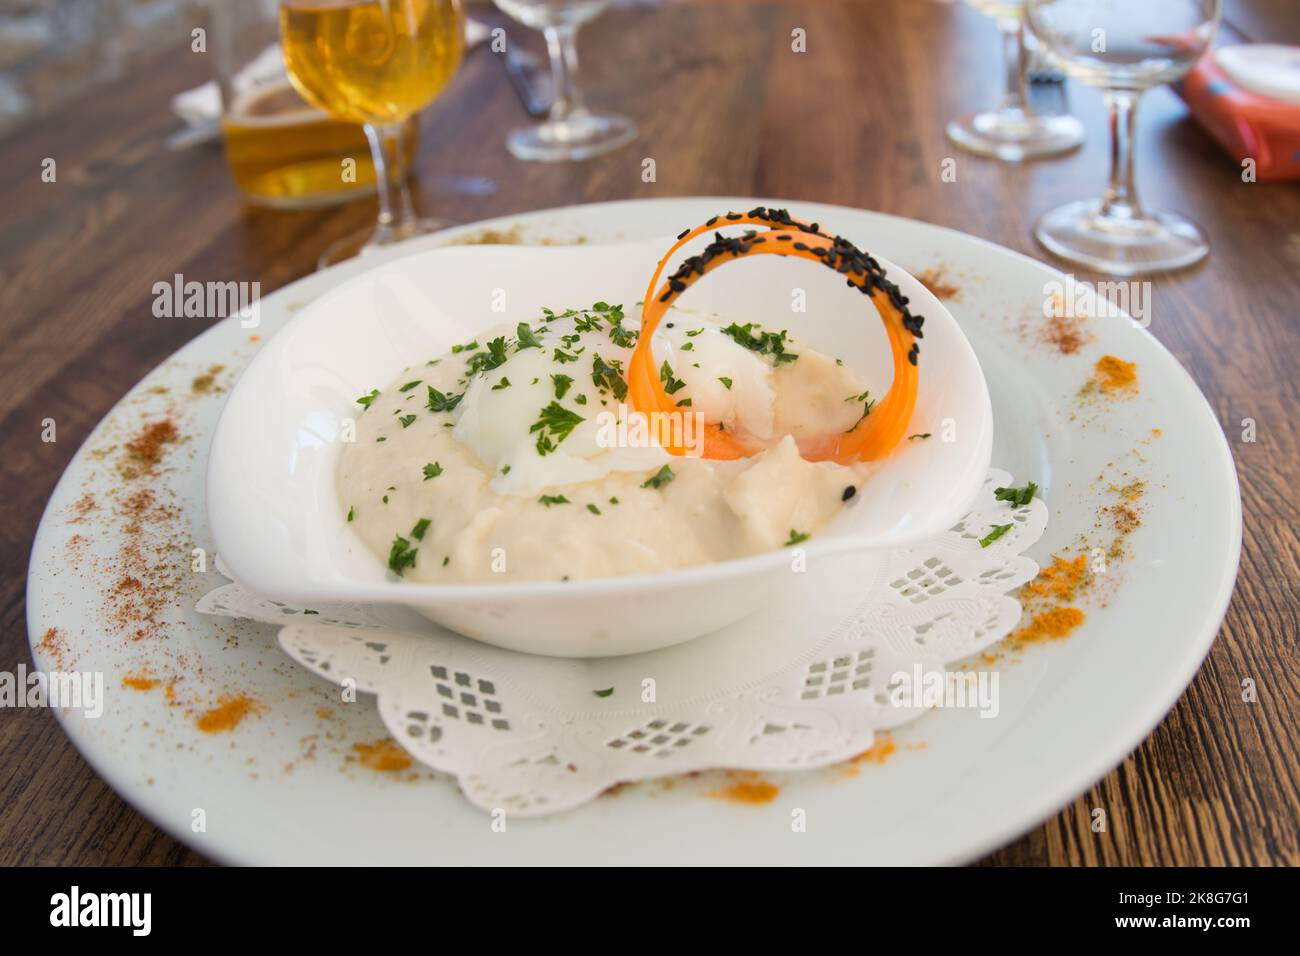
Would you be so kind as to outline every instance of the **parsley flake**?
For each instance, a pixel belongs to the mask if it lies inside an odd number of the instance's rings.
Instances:
[[[647,488],[659,489],[674,480],[675,476],[671,469],[668,465],[663,465],[659,471],[644,482],[640,487]]]
[[[997,525],[992,527],[988,534],[979,541],[981,548],[986,548],[1003,536],[1014,526],[1009,523],[1007,524]]]
[[[415,565],[418,549],[411,548],[409,539],[396,535],[389,551],[388,568],[400,577],[403,573],[404,569]]]
[[[428,394],[427,407],[434,412],[450,412],[457,406],[463,397],[463,394],[446,395],[432,386],[427,387]]]
[[[999,487],[994,490],[995,500],[1008,502],[1013,507],[1023,507],[1028,505],[1033,499],[1037,490],[1037,484],[1031,481],[1024,488],[1006,487]]]
[[[538,433],[536,444],[539,455],[545,455],[555,450],[558,444],[566,439],[575,427],[586,419],[553,401],[540,411],[540,419],[530,427],[529,431]]]

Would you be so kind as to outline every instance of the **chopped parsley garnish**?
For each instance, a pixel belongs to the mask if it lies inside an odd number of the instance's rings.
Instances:
[[[346,521],[351,523],[354,519],[355,515],[355,510],[354,506],[350,506],[347,514]]]
[[[406,538],[396,534],[390,549],[388,568],[400,577],[404,569],[415,565],[418,550],[410,547],[411,542]]]
[[[627,396],[628,387],[622,373],[622,364],[620,360],[607,361],[598,354],[593,354],[592,377],[597,389],[602,392],[612,392],[615,398],[621,401]]]
[[[874,400],[870,399],[870,392],[868,390],[856,395],[850,396],[844,401],[849,402],[863,402],[863,413],[845,433],[852,433],[864,419],[869,415],[876,404]]]
[[[986,548],[1003,536],[1014,526],[1011,523],[993,526],[986,536],[980,539],[979,543],[982,548]]]
[[[511,470],[511,466],[508,464],[502,467],[500,471],[501,475],[508,475]]]
[[[574,380],[571,376],[560,374],[553,374],[551,377],[555,390],[555,398],[558,400],[562,399],[568,391]]]
[[[676,405],[678,407],[689,407],[693,405],[693,400],[688,397],[677,402]]]
[[[787,547],[793,546],[808,540],[812,536],[808,533],[800,532],[794,529],[790,529],[789,538],[783,545]]]
[[[492,390],[502,390],[511,386],[509,379],[503,375],[496,385],[492,386]]]
[[[587,396],[583,394],[576,395],[574,400],[576,404],[582,405],[586,405],[588,402]]]
[[[687,337],[694,337],[700,335],[703,331],[702,327],[701,329],[690,330],[685,333]]]
[[[587,510],[593,514],[600,515],[601,513],[598,507],[593,503],[588,503],[586,506]]]
[[[559,443],[566,439],[575,427],[586,419],[553,401],[540,411],[540,419],[530,427],[529,431],[538,433],[536,444],[539,455],[545,455],[553,451]]]
[[[516,330],[518,341],[516,348],[516,352],[520,351],[526,348],[543,348],[543,344],[537,336],[532,330],[528,323],[519,322]]]
[[[683,344],[679,347],[681,351],[694,351],[694,343],[688,342]]]
[[[620,325],[615,324],[610,327],[609,332],[609,336],[613,344],[619,347],[626,348],[631,348],[635,346],[639,334],[636,330],[624,328]]]
[[[563,495],[542,495],[539,499],[539,503],[547,507],[555,505],[566,504],[570,503],[569,499]]]
[[[928,433],[919,433],[908,436],[908,440],[925,440],[931,438],[931,433],[927,432]]]
[[[666,360],[660,368],[660,378],[664,385],[664,390],[667,394],[671,395],[685,387],[685,382],[674,377],[672,368]]]
[[[417,416],[414,414],[407,414],[409,415],[402,416],[398,419],[400,424],[404,429],[415,421]]]
[[[720,376],[717,380],[724,385],[727,390],[731,390],[733,385],[733,380],[729,377],[724,376]]]
[[[668,465],[663,465],[659,471],[644,482],[640,487],[659,489],[673,480],[675,476],[671,469]]]
[[[422,540],[431,523],[431,519],[423,518],[417,521],[411,532],[411,536],[417,540]]]
[[[413,389],[423,382],[420,380],[414,380],[403,385],[399,388],[399,392],[407,392]]]
[[[432,386],[427,386],[428,396],[427,407],[434,412],[450,412],[457,406],[463,397],[463,394],[446,395]]]
[[[995,500],[1008,502],[1012,507],[1023,507],[1029,504],[1033,499],[1037,490],[1037,484],[1031,481],[1024,488],[1006,487],[999,487],[994,490]]]
[[[467,373],[472,375],[491,370],[497,368],[507,360],[507,344],[504,336],[500,336],[487,343],[487,352],[476,352],[467,364]]]
[[[458,354],[463,351],[472,351],[480,348],[480,346],[476,339],[468,343],[457,345],[453,345],[450,350],[452,354]]]
[[[434,462],[423,465],[423,472],[424,480],[429,480],[443,474],[443,469],[439,462]]]
[[[374,389],[369,393],[360,397],[355,399],[355,403],[367,408],[379,397],[380,393],[378,389]]]
[[[567,351],[557,346],[553,351],[553,358],[557,363],[562,364],[577,362],[581,350],[577,351]]]
[[[594,695],[600,698],[608,698],[613,694],[615,689],[614,686],[603,690],[593,690]]]
[[[788,332],[773,333],[761,330],[754,332],[757,327],[754,323],[747,323],[743,326],[733,323],[720,331],[741,346],[761,354],[771,355],[776,364],[791,362],[797,359],[798,355],[784,351]]]
[[[608,502],[613,505],[617,505],[620,503],[618,497],[611,497]]]

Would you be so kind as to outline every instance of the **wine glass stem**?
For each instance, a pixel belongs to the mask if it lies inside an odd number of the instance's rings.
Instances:
[[[1105,217],[1130,220],[1141,220],[1143,215],[1137,194],[1134,176],[1134,138],[1136,126],[1136,111],[1139,94],[1121,90],[1107,90],[1104,95],[1109,114],[1111,133],[1111,171],[1109,183],[1100,213]]]
[[[380,245],[400,239],[417,221],[407,185],[407,173],[406,152],[402,144],[403,124],[398,122],[381,125],[366,124],[364,129],[370,144],[375,172],[379,207],[378,227],[370,245]]]
[[[549,122],[558,122],[585,108],[578,85],[578,63],[576,43],[576,28],[572,26],[546,27],[545,33],[551,65],[554,95],[549,114]]]
[[[1000,111],[1007,113],[1026,113],[1025,76],[1025,55],[1023,27],[1021,20],[1013,18],[998,18],[997,25],[1002,35],[1004,54],[1004,65],[1006,76],[1006,89]]]

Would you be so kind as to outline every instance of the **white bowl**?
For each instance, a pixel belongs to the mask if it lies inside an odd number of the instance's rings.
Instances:
[[[208,470],[207,507],[218,551],[239,582],[271,598],[299,604],[359,602],[408,606],[447,628],[492,644],[529,653],[571,657],[614,656],[654,650],[705,634],[740,619],[793,586],[790,550],[664,573],[582,581],[445,586],[395,581],[347,526],[335,489],[341,422],[356,415],[355,397],[391,380],[418,358],[433,357],[489,328],[537,317],[543,307],[561,309],[602,300],[622,304],[633,319],[653,267],[672,239],[649,242],[572,247],[470,246],[435,249],[378,265],[307,306],[266,343],[232,390],[215,432]],[[803,546],[809,573],[815,573],[818,557],[837,552],[878,552],[915,543],[948,528],[964,514],[988,470],[993,420],[986,384],[973,352],[950,312],[912,276],[876,256],[925,322],[921,346],[919,396],[909,433],[932,432],[930,440],[904,442],[835,519]],[[881,322],[864,296],[845,288],[843,277],[801,259],[742,259],[701,281],[682,297],[682,306],[789,331],[800,343],[845,360],[878,396],[884,394],[893,369]],[[796,289],[803,290],[806,312],[791,312]],[[493,308],[505,294],[505,313]]]

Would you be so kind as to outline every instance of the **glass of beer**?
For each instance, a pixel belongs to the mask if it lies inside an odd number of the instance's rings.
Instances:
[[[349,201],[375,192],[375,176],[367,140],[361,124],[338,121],[305,101],[289,82],[279,44],[278,5],[274,0],[224,0],[209,11],[210,46],[220,97],[222,139],[229,170],[246,200],[256,205],[282,209],[314,208]],[[418,131],[413,120],[404,128],[403,149],[408,161],[414,152]]]
[[[379,200],[378,225],[363,241],[351,236],[325,250],[319,263],[323,266],[447,226],[446,222],[417,218],[406,183],[409,158],[402,147],[402,125],[439,95],[455,73],[464,51],[464,18],[460,0],[281,0],[279,16],[282,53],[291,83],[306,100],[340,122],[361,124],[370,148]]]

